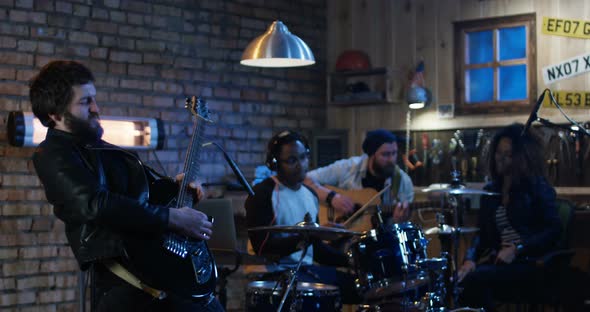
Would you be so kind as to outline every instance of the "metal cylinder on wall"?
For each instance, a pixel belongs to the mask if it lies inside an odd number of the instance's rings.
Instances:
[[[158,150],[163,148],[165,136],[162,119],[154,118],[130,117],[106,116],[101,116],[100,123],[104,130],[102,139],[105,141],[123,148],[139,150],[143,150],[154,149]],[[12,146],[23,147],[32,147],[36,146],[45,139],[47,129],[31,112],[13,111],[8,114],[7,127],[8,141]]]

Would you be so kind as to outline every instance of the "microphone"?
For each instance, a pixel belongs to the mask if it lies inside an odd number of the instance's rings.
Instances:
[[[521,133],[521,137],[522,136],[527,132],[531,125],[533,121],[537,120],[537,114],[544,99],[546,92],[550,90],[549,89],[545,89],[539,97],[536,103],[531,112],[523,130]]]
[[[244,187],[250,196],[254,196],[254,194],[255,194],[250,185],[245,178],[239,169],[237,165],[220,145],[215,142],[207,142],[209,143],[205,143],[201,146],[205,146],[213,144],[221,150],[224,156],[224,157],[233,171],[235,176],[237,177],[240,182]]]

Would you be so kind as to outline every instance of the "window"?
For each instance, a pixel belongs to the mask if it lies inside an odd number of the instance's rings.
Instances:
[[[536,99],[536,91],[535,14],[520,15],[458,22],[454,24],[455,36],[455,94],[458,114],[465,114],[499,112],[526,112]]]

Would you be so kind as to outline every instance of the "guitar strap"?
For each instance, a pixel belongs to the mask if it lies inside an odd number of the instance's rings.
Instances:
[[[143,283],[134,275],[130,272],[118,262],[113,260],[102,260],[101,263],[107,267],[111,272],[119,277],[131,285],[145,292],[155,298],[160,300],[164,299],[168,295],[164,291],[153,288]]]
[[[396,199],[399,192],[399,188],[401,183],[401,175],[399,166],[396,165],[395,168],[394,173],[392,177],[391,185],[390,189],[391,191],[390,195],[390,199]]]
[[[153,297],[160,300],[164,299],[168,295],[164,291],[153,288],[141,282],[141,280],[134,275],[118,262],[114,260],[110,259],[104,260],[100,262],[114,274],[131,285],[147,293]],[[106,177],[104,171],[102,160],[101,160],[99,151],[94,151],[94,155],[96,159],[97,168],[96,169],[98,174],[99,180],[100,185],[106,188]]]

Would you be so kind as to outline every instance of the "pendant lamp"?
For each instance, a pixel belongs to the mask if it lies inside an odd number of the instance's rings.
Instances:
[[[285,67],[294,67],[311,65],[315,63],[315,59],[312,52],[305,42],[295,35],[289,32],[288,28],[279,20],[273,22],[266,32],[249,43],[242,55],[241,64],[246,66],[263,67],[274,67],[278,68]]]

